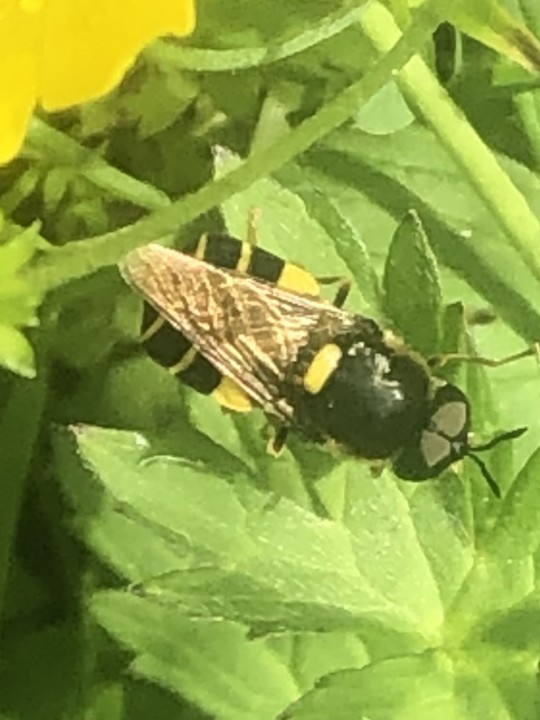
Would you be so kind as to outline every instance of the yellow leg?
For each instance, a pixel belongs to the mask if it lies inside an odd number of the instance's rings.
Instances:
[[[432,367],[442,367],[451,362],[466,362],[479,364],[490,367],[498,367],[531,356],[535,356],[538,362],[540,362],[540,343],[535,343],[530,347],[517,353],[499,359],[456,353],[451,353],[432,357],[428,359],[428,364]]]
[[[253,246],[257,246],[258,242],[257,228],[259,223],[261,213],[258,208],[252,207],[249,211],[248,215],[246,235],[246,242]]]

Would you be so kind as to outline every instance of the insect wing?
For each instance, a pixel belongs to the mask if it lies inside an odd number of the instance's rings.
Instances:
[[[254,400],[266,410],[291,421],[294,410],[284,395],[284,381],[297,359],[299,350],[307,345],[320,346],[335,334],[353,324],[353,317],[323,301],[291,292],[232,271],[224,270],[179,252],[152,243],[131,252],[124,261],[122,272],[126,280],[174,327],[181,331],[201,354],[205,356],[223,375],[231,377]]]

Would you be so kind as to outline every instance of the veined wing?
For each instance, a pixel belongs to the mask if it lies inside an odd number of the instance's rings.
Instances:
[[[283,395],[284,382],[297,359],[299,350],[306,346],[320,347],[340,331],[348,329],[354,324],[354,317],[322,300],[284,290],[240,273],[221,269],[180,252],[153,243],[130,252],[121,269],[124,277],[171,325],[183,333],[198,351],[208,359],[222,374],[231,378],[256,402],[266,410],[286,420],[292,420],[293,409]]]

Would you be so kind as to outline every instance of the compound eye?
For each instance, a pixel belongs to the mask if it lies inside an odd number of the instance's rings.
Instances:
[[[394,469],[397,475],[403,479],[422,480],[439,475],[444,470],[469,452],[468,437],[470,422],[470,407],[466,397],[459,388],[447,383],[437,390],[430,404],[430,410],[424,426],[396,458],[394,462]]]
[[[436,432],[424,431],[422,434],[420,446],[421,454],[427,468],[431,469],[447,459],[450,460],[452,452],[451,444],[449,440]]]
[[[458,438],[464,434],[467,435],[469,423],[469,416],[468,407],[465,403],[458,401],[447,402],[443,405],[432,415],[430,425],[430,430],[447,438],[452,439]]]

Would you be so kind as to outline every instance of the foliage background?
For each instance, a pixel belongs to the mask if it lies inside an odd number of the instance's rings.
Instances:
[[[158,41],[147,50],[121,86],[105,99],[54,115],[35,117],[22,156],[0,171],[0,206],[4,215],[0,297],[1,358],[0,499],[1,718],[147,717],[252,719],[289,718],[538,718],[539,708],[538,491],[539,371],[532,359],[493,370],[461,369],[458,379],[473,399],[476,433],[485,438],[498,429],[528,425],[527,435],[487,458],[507,497],[496,503],[471,465],[425,485],[406,485],[387,472],[374,480],[363,466],[295,441],[277,462],[265,457],[261,416],[233,417],[189,391],[129,348],[137,334],[140,306],[113,266],[127,249],[155,239],[181,243],[206,229],[225,229],[242,238],[249,209],[258,208],[260,244],[321,274],[345,274],[355,281],[348,307],[392,321],[411,343],[426,351],[457,345],[461,327],[458,301],[467,311],[493,306],[497,318],[488,325],[470,325],[461,342],[487,356],[502,357],[540,338],[538,219],[540,144],[537,80],[539,50],[524,29],[540,35],[540,17],[533,1],[456,3],[451,20],[465,31],[461,63],[440,33],[433,42],[431,32],[450,10],[436,2],[410,26],[405,3],[387,3],[406,31],[405,41],[389,56],[386,51],[400,34],[387,8],[377,3],[271,2],[225,4],[209,0],[199,3],[197,32],[186,42]],[[426,64],[408,66],[396,82],[394,73],[417,50]],[[496,13],[506,6],[514,21]]]

